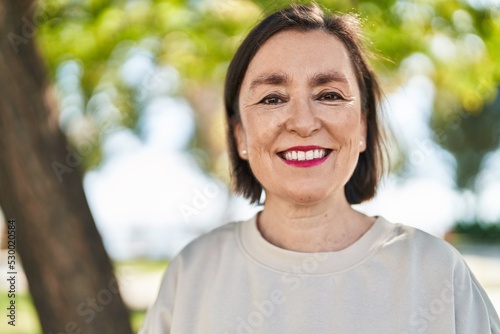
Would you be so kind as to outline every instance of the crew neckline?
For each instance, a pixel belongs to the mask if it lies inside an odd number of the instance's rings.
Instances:
[[[293,273],[303,275],[322,275],[340,272],[351,268],[366,259],[377,250],[377,249],[390,236],[396,225],[379,216],[373,224],[359,239],[349,246],[341,250],[327,252],[309,253],[287,250],[276,246],[267,241],[261,234],[257,226],[257,214],[250,219],[239,224],[238,229],[238,240],[242,249],[245,254],[258,264],[268,269],[285,273]]]

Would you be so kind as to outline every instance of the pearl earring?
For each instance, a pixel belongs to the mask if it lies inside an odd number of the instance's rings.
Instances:
[[[362,146],[363,146],[364,143],[363,140],[360,140],[359,145]]]
[[[241,153],[243,155],[247,155],[247,150],[242,150]]]

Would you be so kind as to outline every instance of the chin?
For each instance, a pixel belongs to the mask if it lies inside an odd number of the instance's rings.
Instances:
[[[331,189],[319,188],[301,187],[293,191],[289,191],[284,197],[294,204],[301,205],[313,205],[325,201],[333,200],[335,197]]]

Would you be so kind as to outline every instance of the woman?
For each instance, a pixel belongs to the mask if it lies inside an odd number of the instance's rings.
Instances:
[[[257,203],[265,190],[264,209],[250,221],[225,225],[193,241],[170,264],[155,304],[149,310],[141,333],[222,333],[437,333],[500,333],[499,320],[490,301],[458,253],[445,242],[410,227],[391,223],[380,217],[370,217],[356,211],[350,206],[373,198],[381,170],[381,135],[377,122],[379,91],[377,81],[366,61],[360,44],[357,20],[350,16],[326,16],[317,6],[292,6],[269,16],[253,29],[238,50],[228,70],[225,89],[225,100],[231,161],[236,190]]]

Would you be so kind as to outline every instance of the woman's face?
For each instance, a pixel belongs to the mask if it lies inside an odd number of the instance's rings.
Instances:
[[[328,199],[345,199],[344,187],[354,170],[360,153],[365,149],[366,126],[364,117],[361,112],[361,98],[356,78],[346,48],[337,38],[323,31],[302,32],[291,30],[278,33],[269,39],[259,50],[249,65],[240,89],[239,104],[241,122],[236,125],[235,132],[240,157],[248,161],[255,176],[266,190],[266,202],[275,196],[298,204],[316,203]]]

